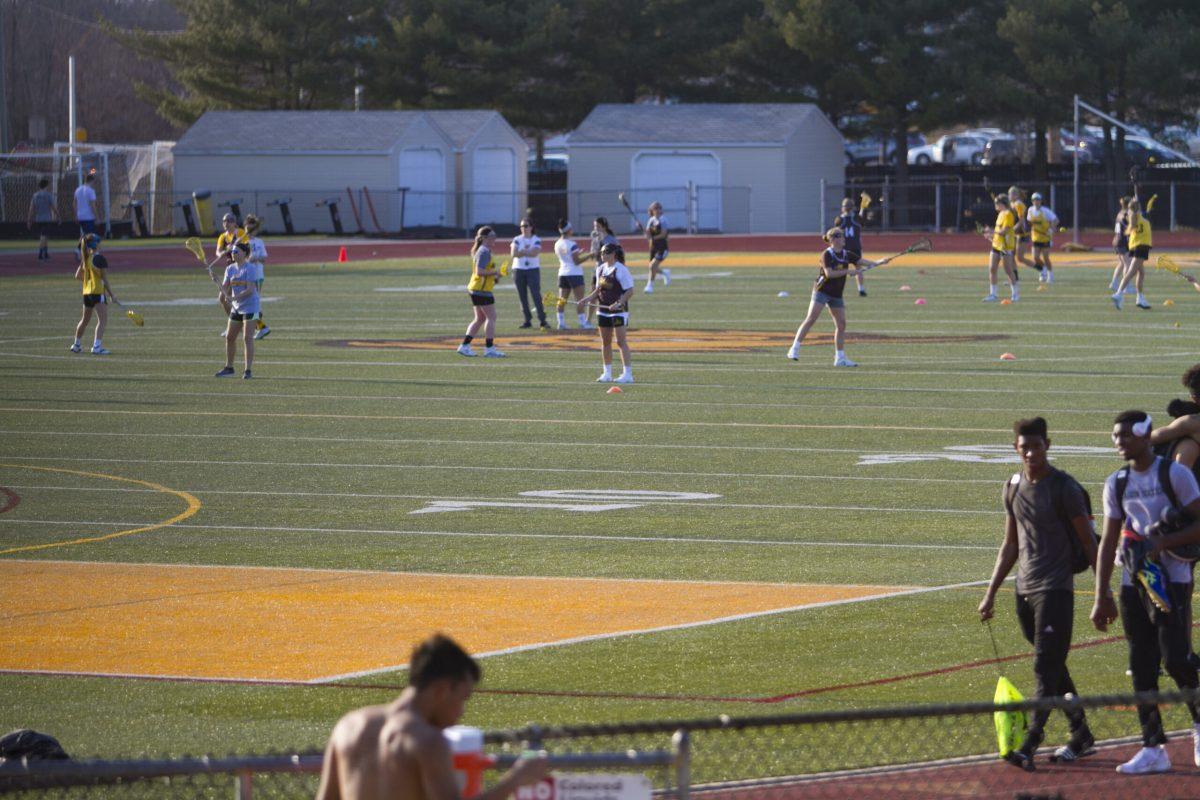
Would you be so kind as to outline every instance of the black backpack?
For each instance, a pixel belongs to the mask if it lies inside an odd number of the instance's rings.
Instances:
[[[1062,500],[1065,489],[1072,484],[1078,487],[1083,496],[1092,533],[1098,547],[1099,539],[1092,522],[1094,518],[1090,496],[1086,489],[1067,473],[1060,470],[1055,470],[1054,502],[1056,511],[1068,535],[1070,545],[1072,573],[1076,574],[1084,572],[1093,566],[1077,536],[1074,527]],[[1016,492],[1023,474],[1016,472],[1008,482],[1005,489],[1005,508],[1011,514]]]
[[[1153,522],[1147,533],[1151,535],[1161,535],[1178,531],[1188,526],[1192,521],[1191,516],[1180,504],[1170,481],[1170,470],[1173,460],[1170,456],[1176,443],[1172,442],[1155,447],[1155,452],[1159,453],[1156,464],[1159,483],[1168,499],[1169,507],[1160,520]],[[1114,491],[1122,521],[1126,518],[1123,501],[1128,482],[1129,468],[1125,467],[1116,473],[1116,479]],[[1200,558],[1200,542],[1171,549],[1171,554],[1184,561],[1193,562]]]

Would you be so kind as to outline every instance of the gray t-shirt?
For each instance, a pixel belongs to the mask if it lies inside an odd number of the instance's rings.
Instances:
[[[1050,473],[1036,483],[1031,483],[1022,472],[1010,479],[1018,481],[1011,508],[1006,508],[1016,521],[1019,551],[1018,556],[1017,591],[1026,594],[1055,590],[1073,591],[1073,551],[1070,538],[1077,535],[1064,521],[1089,514],[1082,490],[1076,482],[1052,467]],[[1005,486],[1005,498],[1009,489]]]
[[[54,201],[52,193],[45,188],[34,193],[32,200],[34,221],[41,223],[48,223],[53,221],[53,213]]]
[[[1124,495],[1125,527],[1143,535],[1171,503],[1158,481],[1159,456],[1146,471],[1140,472],[1128,466],[1110,475],[1106,481],[1103,494],[1104,516],[1113,519],[1121,519],[1123,515],[1115,494],[1117,477],[1123,471],[1127,471],[1128,477]],[[1169,470],[1169,477],[1177,500],[1181,506],[1187,506],[1200,496],[1200,489],[1190,469],[1176,462],[1171,462]],[[1167,552],[1160,557],[1160,562],[1165,569],[1169,582],[1192,583],[1192,565]],[[1122,585],[1133,585],[1128,570],[1123,568]]]

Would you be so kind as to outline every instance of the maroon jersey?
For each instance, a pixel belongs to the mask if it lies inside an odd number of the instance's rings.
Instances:
[[[835,253],[832,248],[827,248],[822,255],[822,262],[825,270],[840,270],[852,268],[858,264],[860,256],[846,249]],[[831,298],[842,298],[846,275],[835,278],[825,279],[824,271],[818,274],[816,289]]]

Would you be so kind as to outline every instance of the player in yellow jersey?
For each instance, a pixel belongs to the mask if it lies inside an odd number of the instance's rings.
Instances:
[[[997,268],[1002,264],[1009,279],[1011,290],[1011,298],[1013,302],[1019,300],[1018,278],[1013,254],[1016,246],[1016,220],[1007,197],[999,194],[995,199],[994,203],[997,214],[996,222],[991,231],[991,250],[989,262],[989,292],[982,302],[997,302]]]
[[[461,355],[473,358],[476,354],[469,344],[482,327],[486,341],[485,357],[503,358],[506,354],[494,347],[494,335],[496,320],[496,309],[493,289],[496,282],[502,274],[496,267],[493,256],[496,234],[490,226],[483,226],[478,229],[471,251],[472,266],[470,279],[467,288],[473,306],[474,316],[457,351]]]
[[[223,231],[218,237],[216,243],[216,257],[225,257],[229,263],[233,263],[232,248],[234,244],[240,242],[249,245],[249,237],[243,228],[238,227],[236,217],[231,213],[227,213],[223,216],[222,223]],[[222,293],[218,298],[223,308],[227,320],[232,308],[228,299]],[[225,338],[227,331],[223,329],[221,335]]]
[[[1053,234],[1058,225],[1059,221],[1053,210],[1043,204],[1043,196],[1035,191],[1031,197],[1031,204],[1026,213],[1026,220],[1029,227],[1033,250],[1033,264],[1040,270],[1039,283],[1053,284],[1053,274],[1050,256]]]
[[[1024,192],[1018,187],[1014,185],[1009,187],[1007,194],[1015,220],[1016,242],[1014,264],[1017,269],[1021,265],[1037,268],[1035,262],[1029,258],[1030,233],[1026,217],[1028,208],[1024,200]]]
[[[92,354],[105,355],[110,352],[101,344],[107,321],[107,301],[117,302],[107,278],[107,261],[103,255],[99,253],[100,239],[96,234],[88,234],[81,238],[79,248],[80,262],[74,277],[82,283],[83,312],[75,331],[74,341],[69,349],[75,353],[81,352],[81,338],[91,318],[94,308],[97,317]]]
[[[1144,295],[1143,289],[1144,275],[1144,265],[1149,256],[1152,245],[1152,232],[1150,222],[1142,213],[1142,206],[1135,193],[1135,198],[1129,202],[1127,209],[1126,226],[1126,233],[1128,240],[1128,264],[1120,283],[1111,298],[1116,308],[1121,311],[1123,300],[1123,294],[1127,285],[1132,281],[1136,287],[1136,305],[1145,311],[1151,308]]]

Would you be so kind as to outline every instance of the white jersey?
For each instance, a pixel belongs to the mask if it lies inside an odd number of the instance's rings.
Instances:
[[[511,252],[515,254],[516,250],[541,249],[541,241],[539,237],[535,236],[531,236],[527,237],[518,235],[512,241]],[[513,268],[518,270],[529,269],[536,269],[540,268],[539,256],[533,256],[517,257],[514,255],[513,260]]]
[[[653,234],[658,233],[660,229],[664,232],[668,227],[665,215],[654,217],[653,215],[649,216],[645,225],[645,230],[649,233]]]
[[[1040,217],[1045,217],[1050,224],[1052,232],[1060,220],[1051,208],[1043,205],[1041,207],[1030,205],[1026,215],[1027,219],[1031,224]]]
[[[565,277],[574,276],[583,277],[583,267],[576,262],[574,256],[580,252],[580,248],[576,242],[569,238],[564,237],[557,240],[554,247],[554,251],[559,261],[558,277]]]
[[[74,195],[76,218],[77,221],[96,221],[96,216],[94,210],[94,205],[97,199],[95,192],[90,185],[85,183],[81,185],[75,190]]]
[[[603,304],[605,300],[603,287],[606,278],[610,279],[619,286],[620,292],[611,292],[614,296],[610,302],[614,302],[619,295],[632,289],[635,284],[634,278],[626,265],[620,262],[615,262],[611,267],[606,264],[602,264],[596,268],[595,273],[597,285],[602,287],[600,300]],[[598,315],[606,317],[620,317],[628,324],[629,315],[627,311],[615,312],[601,307],[597,309]]]
[[[257,237],[252,237],[249,241],[250,250],[249,259],[255,281],[261,281],[265,279],[264,270],[265,266],[264,262],[268,257],[268,252],[261,238]]]
[[[1159,463],[1157,458],[1145,472],[1139,472],[1127,466],[1107,478],[1103,492],[1103,506],[1105,518],[1120,519],[1123,515],[1115,496],[1117,476],[1123,471],[1127,471],[1128,475],[1123,504],[1125,513],[1124,527],[1143,535],[1169,505],[1169,501],[1158,480]],[[1200,496],[1200,489],[1190,469],[1176,462],[1170,464],[1170,481],[1177,500],[1181,506],[1187,506]],[[1192,566],[1167,552],[1162,555],[1161,562],[1170,582],[1190,583],[1192,579]],[[1128,571],[1125,567],[1122,577],[1122,584],[1126,586],[1133,585]]]

